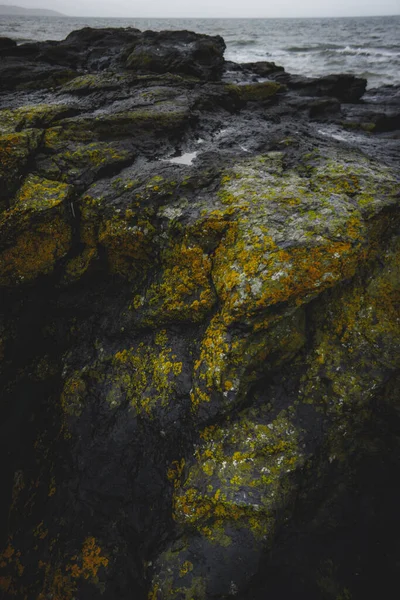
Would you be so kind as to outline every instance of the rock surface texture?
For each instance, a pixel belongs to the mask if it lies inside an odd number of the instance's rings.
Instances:
[[[190,33],[86,28],[61,41],[19,45],[0,39],[0,367],[1,387],[0,586],[2,598],[22,600],[215,600],[235,596],[241,600],[361,600],[389,597],[397,587],[400,553],[398,470],[400,466],[400,287],[399,88],[391,87],[365,91],[366,81],[347,74],[311,79],[289,75],[272,63],[225,63],[223,39]]]

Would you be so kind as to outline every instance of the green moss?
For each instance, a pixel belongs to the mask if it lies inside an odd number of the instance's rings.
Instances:
[[[109,72],[104,72],[102,73],[82,75],[75,78],[64,86],[62,91],[66,93],[75,93],[79,94],[84,93],[89,93],[101,90],[107,91],[117,89],[124,85],[124,83],[128,83],[131,81],[131,77],[127,75]]]
[[[372,122],[351,122],[345,121],[341,123],[342,125],[345,129],[354,130],[359,130],[364,131],[368,133],[373,133],[376,128],[376,124]]]
[[[86,118],[64,119],[63,124],[63,130],[59,132],[65,139],[77,141],[87,139],[93,140],[121,139],[135,135],[142,131],[149,131],[153,133],[180,129],[184,124],[189,123],[189,112],[186,105],[170,101],[164,101],[148,107],[114,114],[100,116],[96,118]]]
[[[143,52],[134,52],[127,58],[127,67],[133,70],[151,70],[152,64],[155,63],[154,56],[150,54]]]
[[[31,90],[49,89],[61,86],[73,79],[77,76],[77,72],[69,69],[60,69],[59,71],[55,71],[49,76],[42,79],[35,79],[19,84],[16,88],[18,91]]]
[[[26,106],[13,110],[0,110],[0,134],[4,134],[18,132],[22,130],[34,128],[46,128],[60,119],[71,113],[71,108],[66,105],[57,104],[53,105],[49,104],[38,104],[40,105]]]
[[[64,181],[73,181],[80,178],[83,173],[88,172],[93,174],[110,167],[117,167],[126,164],[132,156],[132,152],[125,149],[115,142],[97,142],[85,143],[75,140],[73,142],[67,141],[65,131],[58,128],[52,128],[47,130],[44,139],[44,143],[46,150],[51,151],[50,155],[42,165],[41,170],[49,176]],[[85,140],[83,132],[80,137]]]

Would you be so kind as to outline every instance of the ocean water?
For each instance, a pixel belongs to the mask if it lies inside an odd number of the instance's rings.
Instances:
[[[319,76],[331,73],[351,73],[368,78],[368,88],[386,84],[400,84],[400,15],[391,17],[290,19],[125,19],[51,17],[0,17],[0,36],[12,37],[19,43],[36,40],[62,40],[72,31],[86,26],[97,27],[135,27],[142,30],[187,29],[212,35],[219,34],[224,38],[227,46],[225,58],[237,62],[258,61],[262,60],[273,61],[282,66],[289,72],[310,76]]]

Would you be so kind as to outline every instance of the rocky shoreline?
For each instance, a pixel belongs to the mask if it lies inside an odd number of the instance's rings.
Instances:
[[[354,600],[387,596],[396,584],[400,558],[396,470],[400,465],[400,293],[399,229],[400,85],[366,91],[366,80],[345,74],[314,79],[291,75],[272,62],[236,64],[224,60],[224,39],[191,33],[85,28],[60,41],[17,45],[11,40],[0,38],[0,343],[2,482],[0,493],[0,588],[4,598],[23,600],[157,600],[260,599]]]

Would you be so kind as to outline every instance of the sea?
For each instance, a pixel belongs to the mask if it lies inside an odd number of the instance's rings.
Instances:
[[[271,61],[282,66],[290,73],[314,77],[334,73],[350,73],[367,78],[369,88],[400,83],[400,15],[380,17],[264,19],[223,19],[85,18],[55,17],[0,16],[0,35],[15,39],[18,43],[48,40],[62,40],[72,31],[86,26],[95,27],[133,27],[143,30],[176,30],[185,29],[212,35],[220,34],[226,42],[225,58],[234,62]]]

